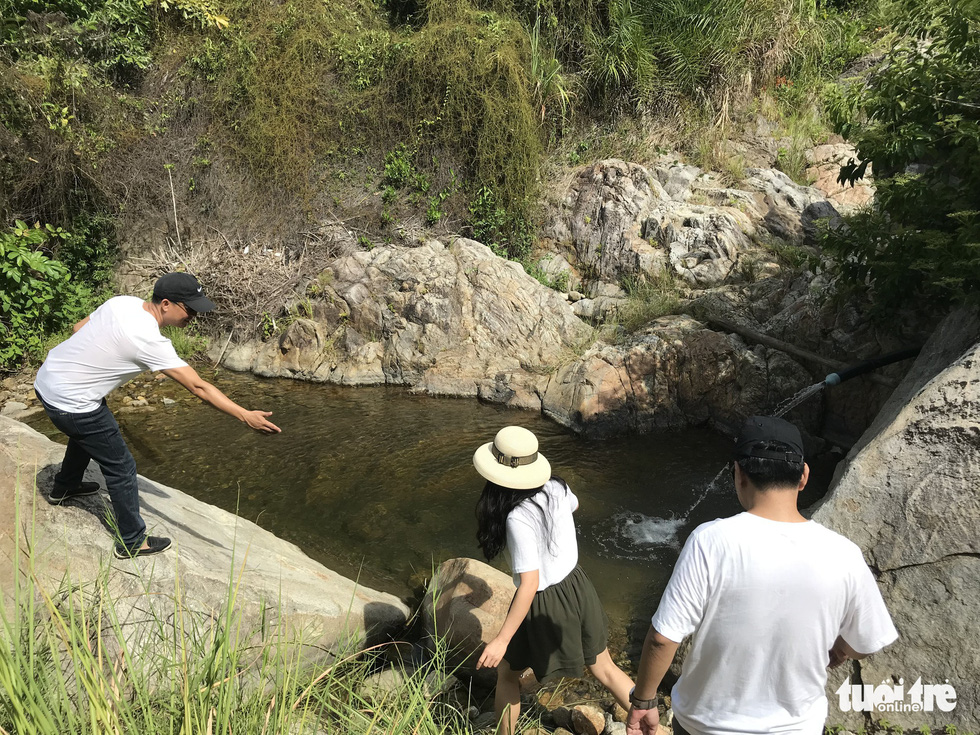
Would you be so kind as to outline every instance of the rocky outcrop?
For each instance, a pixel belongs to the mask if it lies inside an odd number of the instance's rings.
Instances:
[[[774,237],[790,242],[813,239],[822,223],[840,220],[835,207],[819,189],[797,185],[785,173],[770,169],[748,169],[741,189],[721,185],[717,176],[674,160],[665,160],[648,168],[611,158],[583,168],[565,191],[549,206],[542,232],[552,243],[541,267],[552,273],[556,263],[566,263],[571,283],[655,278],[666,270],[693,288],[707,288],[743,278],[738,265],[745,259],[772,256],[756,241]]]
[[[334,262],[328,272],[328,283],[303,312],[306,317],[294,319],[281,334],[265,342],[231,346],[223,359],[228,368],[249,369],[261,375],[276,375],[353,385],[376,384],[404,385],[435,395],[476,396],[489,379],[502,374],[512,375],[515,383],[535,387],[538,377],[564,356],[592,341],[591,329],[574,316],[566,300],[527,275],[519,264],[495,256],[488,248],[472,240],[458,239],[449,247],[435,240],[415,248],[391,246],[353,253]]]
[[[685,426],[717,419],[730,420],[776,402],[805,384],[809,377],[800,366],[772,350],[747,347],[741,340],[714,332],[689,317],[664,318],[617,345],[598,339],[596,331],[576,316],[584,304],[593,310],[626,294],[609,283],[597,298],[571,302],[525,273],[521,265],[498,257],[482,244],[460,238],[448,248],[435,240],[415,248],[391,246],[355,253],[333,263],[316,296],[304,301],[301,318],[294,318],[281,334],[266,341],[234,345],[224,352],[225,366],[269,376],[284,376],[339,383],[403,385],[433,395],[467,396],[546,413],[565,425],[593,434]]]
[[[839,142],[820,145],[807,152],[807,175],[813,182],[812,186],[822,192],[833,205],[842,213],[849,213],[869,205],[874,197],[875,189],[871,181],[873,168],[869,165],[865,178],[853,186],[841,184],[838,180],[841,167],[860,158],[854,146],[847,143]]]
[[[173,538],[175,549],[156,556],[122,561],[111,557],[112,540],[100,521],[107,502],[100,496],[76,500],[63,507],[50,506],[44,497],[64,449],[23,424],[0,417],[0,587],[6,597],[13,594],[17,555],[22,555],[20,571],[25,571],[28,548],[38,581],[51,592],[60,589],[91,589],[103,577],[120,625],[131,638],[130,654],[151,656],[154,646],[167,645],[160,632],[172,628],[148,621],[147,611],[152,608],[158,620],[172,620],[179,612],[189,635],[191,626],[200,634],[225,620],[230,589],[237,590],[230,619],[241,623],[240,634],[256,641],[281,632],[287,639],[302,640],[304,657],[313,661],[360,642],[384,639],[402,628],[410,611],[394,596],[365,588],[311,560],[297,548],[248,521],[167,487],[140,477],[141,510],[151,532]],[[93,464],[86,479],[103,482]]]
[[[624,427],[637,432],[680,427],[713,421],[730,422],[750,413],[754,407],[773,405],[808,384],[809,375],[783,353],[762,347],[750,348],[738,337],[713,331],[688,316],[662,317],[633,336],[626,344],[614,346],[599,343],[579,359],[558,369],[542,396],[543,412],[565,425],[586,427],[590,433],[598,435],[617,433]]]
[[[894,724],[910,727],[951,723],[974,731],[980,724],[980,636],[975,622],[980,600],[980,542],[975,531],[980,523],[980,316],[976,310],[962,310],[950,316],[926,346],[916,364],[839,470],[831,491],[813,518],[859,543],[879,577],[880,585],[901,637],[885,651],[855,665],[853,674],[869,685],[904,677],[906,692],[919,677],[924,684],[944,684],[948,680],[957,693],[956,708],[950,712],[889,712],[879,715]],[[827,690],[833,704],[837,701],[833,694],[845,676],[832,676]]]

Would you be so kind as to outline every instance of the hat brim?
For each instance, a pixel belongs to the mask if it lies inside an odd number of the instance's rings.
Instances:
[[[185,299],[181,302],[198,313],[205,313],[214,310],[217,306],[209,299],[203,295],[201,296],[196,296],[190,299]]]
[[[510,489],[521,490],[533,489],[543,486],[551,477],[551,467],[549,462],[540,452],[535,462],[514,468],[500,464],[492,454],[491,449],[493,442],[489,442],[476,450],[473,457],[473,464],[478,473],[486,479],[496,484]]]

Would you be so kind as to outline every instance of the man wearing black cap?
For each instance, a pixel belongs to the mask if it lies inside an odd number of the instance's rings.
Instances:
[[[658,728],[657,690],[681,641],[694,635],[681,675],[671,692],[675,735],[730,735],[734,733],[798,733],[821,735],[828,708],[825,692],[828,666],[836,666],[848,658],[863,658],[897,639],[897,634],[876,584],[859,548],[847,539],[800,515],[796,498],[809,479],[800,433],[794,425],[774,417],[752,417],[746,421],[737,437],[734,472],[737,495],[746,512],[698,526],[684,546],[646,637],[627,725],[627,735],[654,735]]]
[[[38,372],[34,388],[49,418],[69,439],[61,469],[55,477],[50,503],[58,505],[70,499],[98,493],[98,484],[81,482],[90,460],[94,459],[102,470],[114,512],[119,537],[113,552],[118,559],[152,554],[168,549],[171,539],[146,535],[146,526],[140,514],[136,465],[104,398],[111,391],[146,370],[160,370],[200,398],[258,431],[277,433],[281,430],[267,419],[272,413],[242,408],[209,383],[177,355],[169,339],[159,333],[162,326],[186,327],[198,313],[211,311],[216,306],[205,296],[196,278],[186,273],[167,273],[155,283],[151,302],[130,296],[112,297],[74,327],[74,335],[51,350]]]

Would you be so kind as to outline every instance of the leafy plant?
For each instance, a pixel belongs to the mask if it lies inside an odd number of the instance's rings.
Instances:
[[[388,152],[385,157],[384,166],[383,183],[397,189],[404,188],[412,178],[415,172],[411,160],[411,154],[405,144],[400,144],[393,150]]]
[[[70,237],[63,229],[37,223],[32,227],[19,220],[11,230],[0,235],[0,370],[18,369],[29,358],[40,358],[47,339],[47,335],[70,325],[82,317],[90,295],[87,290],[71,282],[68,268],[44,252],[52,243]]]
[[[901,0],[897,5],[897,29],[902,35],[868,83],[857,84],[829,98],[828,105],[840,133],[854,141],[859,157],[841,169],[841,182],[854,184],[873,167],[878,190],[876,208],[848,219],[847,229],[828,233],[823,247],[832,254],[845,284],[869,295],[881,314],[903,305],[933,312],[949,304],[976,300],[980,292],[980,107],[975,103],[980,97],[980,33],[980,6],[973,0]]]
[[[497,195],[492,188],[485,186],[479,189],[469,205],[469,226],[473,238],[487,245],[498,255],[516,260],[523,260],[530,253],[532,236],[530,225],[519,215],[515,215],[497,204]]]

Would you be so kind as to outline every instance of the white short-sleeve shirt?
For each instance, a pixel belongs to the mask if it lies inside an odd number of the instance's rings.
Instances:
[[[185,367],[187,363],[178,356],[170,340],[161,334],[156,318],[143,308],[144,300],[131,296],[118,296],[108,300],[91,314],[88,322],[67,340],[50,350],[36,377],[35,388],[44,401],[57,409],[73,413],[86,413],[98,409],[103,398],[114,389],[145,371]]]
[[[898,636],[875,581],[857,545],[815,522],[784,523],[745,513],[699,526],[685,544],[651,624],[659,633],[676,643],[693,634],[692,646],[671,696],[674,712],[681,724],[694,735],[727,735],[754,733],[800,733],[820,735],[828,712],[825,691],[829,651],[839,634],[858,653],[871,653],[894,641]]]
[[[563,484],[555,480],[549,480],[542,491],[518,505],[508,516],[506,521],[507,547],[511,557],[514,583],[519,586],[521,573],[537,570],[539,574],[538,592],[563,580],[577,566],[578,552],[573,513],[578,507],[577,497]]]

